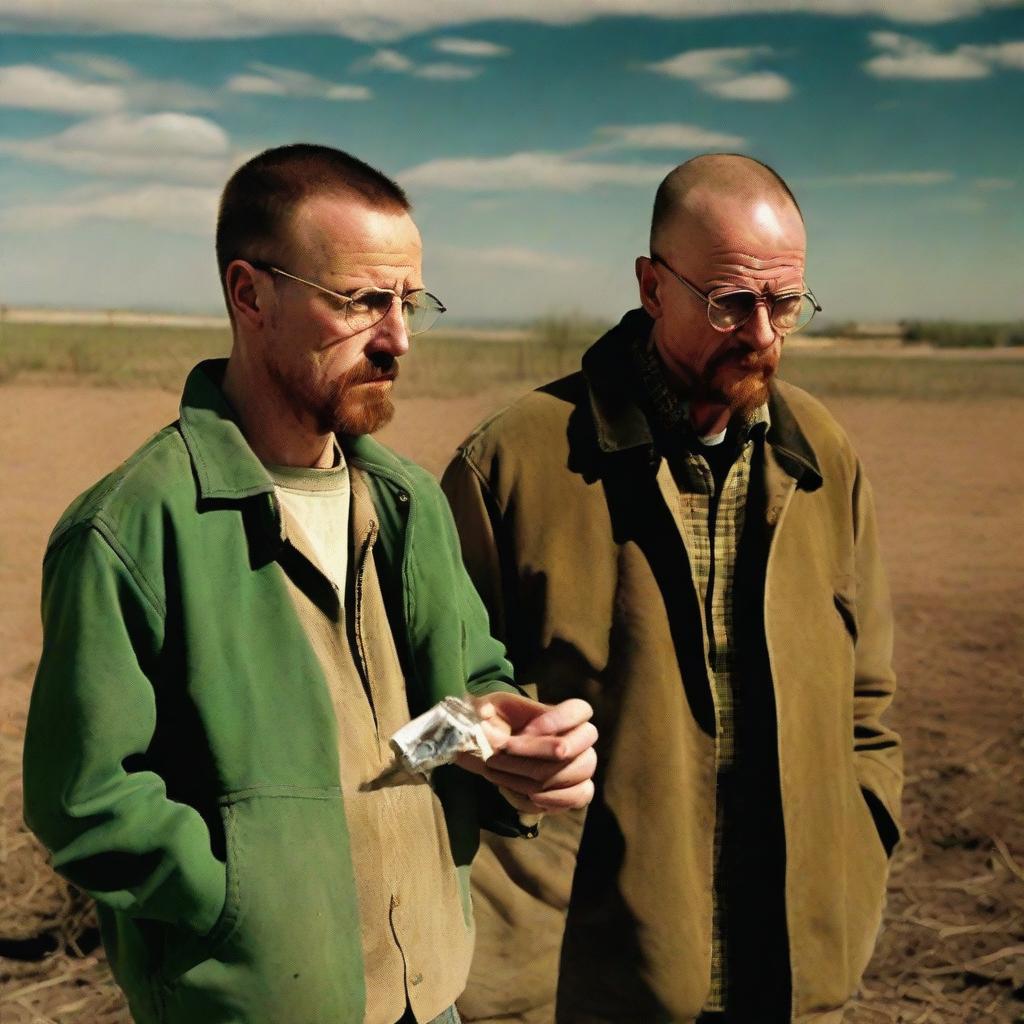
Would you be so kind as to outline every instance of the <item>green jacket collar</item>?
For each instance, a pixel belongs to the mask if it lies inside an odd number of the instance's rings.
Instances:
[[[635,398],[636,373],[629,355],[629,346],[635,338],[649,335],[652,321],[643,309],[635,309],[626,313],[620,322],[588,349],[582,360],[583,373],[587,379],[598,444],[602,452],[613,453],[643,446],[653,446],[653,436],[646,417]],[[774,449],[780,464],[788,474],[809,489],[816,489],[822,483],[822,474],[813,449],[777,385],[773,383],[770,388],[768,404],[769,428],[765,439]]]
[[[227,362],[224,358],[199,363],[190,373],[185,383],[180,410],[180,429],[194,467],[202,499],[241,500],[260,494],[274,492],[273,481],[246,441],[232,410],[222,391],[222,382]],[[340,439],[347,458],[352,458],[360,467],[408,488],[410,483],[401,461],[385,447],[371,437],[365,435]]]
[[[194,468],[201,498],[239,500],[263,493],[272,493],[274,488],[271,478],[246,441],[221,388],[227,362],[224,358],[201,362],[191,371],[186,381],[180,406],[180,429]]]

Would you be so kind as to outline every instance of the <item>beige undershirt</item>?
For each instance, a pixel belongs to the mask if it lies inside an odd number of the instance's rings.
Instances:
[[[423,778],[380,789],[366,787],[393,762],[388,737],[411,718],[403,673],[385,609],[373,552],[379,524],[365,480],[342,464],[330,469],[269,468],[281,503],[289,553],[280,559],[296,612],[324,672],[338,726],[340,777],[359,904],[366,993],[364,1024],[394,1024],[410,1006],[417,1021],[429,1021],[451,1005],[466,985],[474,935],[468,906],[464,904],[440,800]],[[310,587],[302,565],[311,565],[336,585],[331,589]]]
[[[348,468],[335,440],[335,467],[324,469],[267,465],[266,469],[274,482],[276,494],[287,515],[297,522],[313,548],[320,566],[340,594],[344,594],[348,562],[349,513],[351,497],[351,486]]]

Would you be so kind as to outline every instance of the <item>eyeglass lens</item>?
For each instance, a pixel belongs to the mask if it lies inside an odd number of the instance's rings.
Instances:
[[[388,315],[395,296],[393,292],[372,290],[355,296],[346,305],[345,315],[349,327],[357,333],[374,325]],[[442,311],[441,303],[428,292],[416,292],[402,299],[402,314],[408,334],[413,335],[424,332],[435,324]]]
[[[738,327],[753,315],[759,297],[750,292],[736,292],[715,299],[709,307],[710,316],[713,324],[721,329],[729,330]],[[769,314],[772,325],[779,331],[794,331],[807,324],[815,312],[815,305],[807,295],[780,296],[769,300]]]

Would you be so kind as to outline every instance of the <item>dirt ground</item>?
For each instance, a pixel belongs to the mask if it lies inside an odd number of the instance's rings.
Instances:
[[[1024,416],[1016,400],[935,402],[849,397],[829,402],[857,444],[875,489],[898,623],[897,665],[902,687],[891,719],[904,735],[908,773],[905,800],[906,839],[895,856],[885,930],[851,1021],[1024,1022],[1024,553]],[[11,385],[0,387],[0,608],[0,800],[0,1019],[7,1024],[54,1021],[75,1024],[120,1024],[129,1018],[106,970],[86,904],[45,872],[42,853],[20,823],[20,746],[40,635],[38,616],[39,565],[47,534],[68,501],[133,450],[148,434],[176,416],[177,397],[161,391]],[[438,473],[467,429],[513,394],[509,389],[458,399],[405,399],[382,439]]]

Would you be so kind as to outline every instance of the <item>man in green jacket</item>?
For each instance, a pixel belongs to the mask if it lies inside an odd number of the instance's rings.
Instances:
[[[592,794],[594,728],[583,700],[548,707],[522,696],[461,561],[448,506],[431,476],[368,437],[392,415],[391,390],[410,336],[430,327],[445,308],[422,284],[420,241],[404,193],[381,173],[337,150],[299,144],[261,153],[238,170],[224,189],[217,229],[218,262],[234,335],[230,359],[199,364],[186,381],[180,417],[71,505],[53,532],[44,560],[44,646],[30,708],[24,763],[26,821],[52,852],[55,869],[96,898],[108,960],[139,1024],[385,1024],[458,1020],[453,1005],[468,972],[473,936],[467,877],[482,823],[507,835],[534,835],[537,827],[519,815],[583,807]],[[470,694],[499,752],[485,765],[470,754],[426,777],[393,774],[389,736],[444,697]]]
[[[582,371],[537,390],[480,427],[464,444],[442,480],[460,529],[465,560],[524,683],[546,701],[582,696],[593,704],[599,732],[596,798],[588,810],[555,821],[536,844],[487,843],[473,870],[479,952],[460,1009],[467,1020],[571,1024],[838,1020],[871,955],[882,912],[889,854],[896,842],[902,768],[899,738],[880,720],[893,695],[891,612],[879,557],[870,487],[847,437],[817,400],[773,378],[785,336],[806,324],[818,306],[805,281],[805,231],[797,203],[776,173],[748,157],[709,154],[678,167],[664,180],[655,199],[650,254],[635,261],[642,308],[629,313],[584,355]]]

